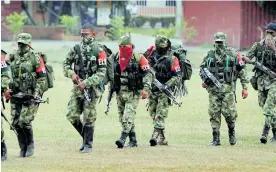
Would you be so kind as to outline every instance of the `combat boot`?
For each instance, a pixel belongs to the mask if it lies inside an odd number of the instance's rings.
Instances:
[[[157,140],[160,133],[160,129],[154,128],[152,135],[152,137],[149,142],[150,142],[150,146],[156,146],[157,144]]]
[[[267,138],[270,128],[270,126],[266,125],[264,125],[262,136],[260,139],[261,143],[266,144],[267,142]]]
[[[229,141],[230,145],[235,145],[236,144],[235,129],[235,124],[231,124],[233,125],[229,125],[228,127]]]
[[[18,135],[17,136],[18,142],[20,149],[19,157],[25,157],[25,156],[27,149],[27,143],[25,135],[22,128],[17,127],[16,130]]]
[[[221,145],[220,142],[220,131],[216,131],[216,129],[213,129],[212,136],[213,134],[213,141],[208,145],[211,146],[217,146]]]
[[[121,132],[121,136],[120,139],[119,139],[114,143],[116,144],[118,148],[123,148],[127,137],[129,134],[130,133],[125,132]]]
[[[83,125],[79,119],[77,122],[71,124],[74,126],[74,127],[78,132],[82,138],[83,142],[82,145],[81,145],[79,150],[82,151],[84,148],[84,138]]]
[[[24,131],[26,138],[27,144],[27,148],[25,156],[28,157],[33,155],[34,153],[34,145],[33,134],[33,130],[31,125],[27,127],[24,127]]]
[[[3,161],[7,159],[7,149],[4,139],[1,143],[1,161]]]
[[[94,130],[94,126],[93,126],[90,124],[86,124],[84,127],[84,147],[82,151],[80,152],[85,153],[93,152],[92,151],[93,138]]]
[[[127,146],[125,147],[137,147],[138,146],[137,143],[136,137],[136,133],[131,131],[129,134],[129,142]]]
[[[272,129],[273,135],[273,136],[270,140],[270,142],[276,143],[276,128],[274,128]]]
[[[168,145],[168,142],[165,137],[165,129],[161,129],[163,130],[160,130],[160,134],[159,137],[160,135],[160,140],[158,141],[158,145]]]

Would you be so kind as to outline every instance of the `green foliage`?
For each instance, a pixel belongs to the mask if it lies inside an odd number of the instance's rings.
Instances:
[[[79,16],[74,16],[62,15],[61,18],[61,24],[65,25],[66,29],[66,34],[67,36],[72,34],[72,31],[78,26],[78,22]]]
[[[184,18],[181,23],[181,25],[176,25],[169,28],[165,28],[157,29],[154,34],[153,36],[157,36],[155,35],[160,34],[167,36],[169,38],[173,38],[175,35],[177,29],[180,28],[183,33],[184,41],[189,41],[193,40],[198,33],[194,26],[188,26],[188,23],[186,19]],[[191,17],[191,21],[196,19],[194,18],[194,16],[192,19]]]
[[[24,22],[26,18],[27,17],[23,14],[20,14],[16,12],[15,12],[11,14],[6,17],[6,22],[7,20],[8,25],[5,24],[5,27],[14,34],[13,37],[14,39],[16,35],[23,31],[23,28]]]
[[[124,17],[122,16],[115,16],[110,22],[111,27],[110,27],[108,31],[107,36],[113,40],[115,40],[119,39],[119,37],[127,33],[131,32],[132,29],[129,27],[124,27]]]

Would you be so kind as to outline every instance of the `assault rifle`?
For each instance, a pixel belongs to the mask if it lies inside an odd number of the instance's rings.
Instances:
[[[263,65],[259,62],[258,61],[254,62],[245,57],[243,57],[243,59],[246,63],[255,65],[255,69],[254,67],[253,71],[256,69],[258,69],[270,76],[271,78],[276,79],[276,73],[271,70]]]
[[[11,100],[17,103],[18,101],[18,103],[27,104],[35,103],[36,104],[45,103],[49,104],[49,98],[45,99],[47,100],[43,100],[40,98],[38,98],[31,94],[25,94],[21,92],[14,94],[11,93]]]
[[[183,102],[178,102],[177,103],[176,98],[171,90],[169,90],[168,86],[164,85],[158,81],[155,77],[155,71],[151,68],[149,69],[150,71],[154,76],[153,84],[162,92],[166,94],[166,95],[172,102],[180,107],[181,107],[182,103]]]
[[[107,105],[105,113],[107,115],[110,109],[111,101],[113,94],[115,91],[114,87],[113,89],[113,84],[111,81],[110,84],[108,94],[107,101]]]
[[[219,89],[222,87],[221,83],[217,80],[211,72],[206,68],[200,68],[200,75],[204,82],[208,79],[211,80],[214,85]]]
[[[15,129],[8,120],[2,111],[1,110],[1,115],[9,125],[10,127],[14,132],[18,137],[18,134]]]
[[[86,89],[82,90],[84,91],[84,95],[87,101],[90,102],[91,102],[91,99],[88,93],[88,90]],[[82,82],[81,79],[78,79],[78,83],[81,83]]]

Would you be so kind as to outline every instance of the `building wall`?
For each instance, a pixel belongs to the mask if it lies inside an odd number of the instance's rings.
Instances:
[[[192,25],[197,29],[198,33],[194,41],[189,41],[184,44],[190,45],[213,44],[213,37],[216,32],[220,31],[226,33],[228,37],[228,45],[238,48],[240,47],[240,41],[241,19],[241,13],[240,9],[241,7],[241,3],[237,1],[207,1],[209,2],[201,1],[184,1],[184,6],[183,8],[184,12],[184,16],[188,21]],[[195,18],[195,20],[191,20],[191,18]]]
[[[242,27],[241,32],[241,48],[247,48],[252,46],[254,42],[261,40],[263,35],[264,35],[265,26],[272,21],[276,19],[276,14],[269,14],[265,8],[260,8],[257,4],[256,2],[245,1],[241,1],[241,11],[242,15],[241,22]]]

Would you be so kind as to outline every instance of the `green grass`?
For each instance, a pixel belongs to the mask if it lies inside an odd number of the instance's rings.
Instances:
[[[61,63],[69,47],[57,47],[49,50],[46,45],[44,50],[48,55],[50,61],[56,61],[53,65],[55,72],[55,88],[46,92],[44,98],[49,97],[51,104],[41,104],[38,112],[33,123],[35,140],[35,152],[34,156],[27,158],[18,158],[19,148],[15,135],[9,128],[7,123],[3,122],[4,124],[6,142],[8,147],[8,160],[2,163],[2,171],[7,172],[16,171],[25,172],[42,172],[47,171],[51,172],[72,171],[163,171],[211,171],[275,171],[276,167],[276,144],[269,143],[265,145],[260,145],[259,140],[264,120],[261,109],[258,107],[257,98],[257,94],[250,86],[248,99],[243,100],[241,97],[241,85],[237,86],[237,94],[238,102],[237,107],[239,116],[237,120],[236,128],[237,138],[237,145],[233,146],[229,145],[228,140],[227,125],[222,117],[221,138],[222,147],[209,147],[207,146],[211,139],[211,130],[208,113],[208,94],[201,86],[201,81],[196,70],[191,81],[188,82],[189,95],[183,98],[183,107],[179,108],[175,106],[170,107],[168,118],[166,120],[166,131],[169,146],[165,147],[149,147],[149,141],[152,131],[152,121],[145,107],[147,100],[141,100],[138,107],[135,124],[136,128],[138,144],[138,148],[116,149],[115,140],[119,138],[121,129],[119,122],[115,98],[113,98],[110,114],[105,116],[104,111],[106,107],[106,98],[107,92],[105,92],[101,103],[97,105],[97,119],[95,129],[95,135],[93,147],[93,152],[88,154],[81,154],[78,150],[81,143],[81,139],[79,135],[73,128],[70,123],[66,118],[67,109],[67,105],[71,92],[72,83],[70,79],[63,77]],[[194,65],[198,66],[203,57],[202,53],[191,53],[190,58]],[[4,111],[9,118],[9,107]]]
[[[135,33],[144,35],[153,36],[155,32],[156,29],[148,28],[131,28],[132,33]]]

